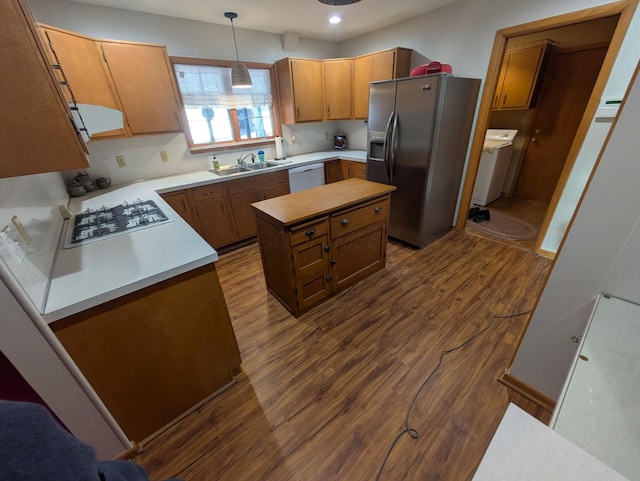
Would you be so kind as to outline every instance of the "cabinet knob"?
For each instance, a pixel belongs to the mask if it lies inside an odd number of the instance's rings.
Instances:
[[[331,275],[327,275],[325,279],[327,280],[325,281],[330,281],[332,280],[332,276]]]
[[[306,231],[306,235],[309,236],[313,236],[316,232],[316,230],[314,229],[310,229]]]
[[[296,114],[298,121],[300,118],[300,109],[298,106],[296,109]]]
[[[346,218],[341,221],[341,224],[345,226],[349,224],[350,222],[351,221],[347,218]]]
[[[382,208],[380,207],[376,207],[374,210],[375,213],[380,213],[382,210]]]
[[[335,260],[337,259],[330,259],[330,263],[331,265],[335,265],[337,261]]]
[[[331,250],[331,246],[328,245],[324,247],[324,250],[327,252]]]

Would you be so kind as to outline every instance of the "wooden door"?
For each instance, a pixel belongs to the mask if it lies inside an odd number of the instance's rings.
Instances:
[[[2,105],[0,112],[0,151],[3,159],[0,165],[0,178],[47,172],[69,170],[88,167],[84,143],[80,140],[70,119],[71,115],[59,86],[55,82],[44,48],[39,39],[28,8],[22,1],[0,0],[0,29],[4,41],[0,49],[0,63],[2,67],[2,88],[0,92],[0,101]]]
[[[234,219],[239,240],[257,236],[257,227],[255,214],[251,206],[252,203],[262,200],[260,191],[256,188],[247,191],[231,194],[230,198]]]
[[[372,80],[372,75],[373,55],[367,55],[361,57],[355,58],[353,62],[353,110],[355,119],[364,119],[368,118],[369,85]]]
[[[295,118],[297,122],[314,121],[323,121],[324,101],[322,94],[323,90],[322,71],[322,62],[314,60],[302,60],[296,59],[291,61],[291,71],[295,109]]]
[[[103,52],[123,106],[129,126],[133,134],[142,134],[181,131],[178,113],[178,105],[173,84],[171,67],[164,47],[151,45],[135,44],[120,42],[101,42],[100,45]]]
[[[327,184],[340,181],[344,179],[342,168],[340,160],[331,160],[324,163],[325,171],[325,183]]]
[[[262,200],[265,200],[280,196],[290,194],[290,187],[288,182],[285,183],[282,183],[271,185],[264,186],[261,190],[262,196]]]
[[[97,44],[93,39],[77,34],[41,26],[40,31],[49,48],[49,57],[52,63],[55,63],[55,58],[59,61],[70,88],[77,102],[82,103],[102,106],[122,111],[123,109],[116,92],[115,87],[102,58]],[[118,129],[112,131],[97,133],[90,137],[94,138],[120,136],[125,136],[125,129]],[[63,89],[68,101],[72,100],[68,89]]]
[[[233,243],[238,240],[232,216],[231,207],[227,197],[214,197],[200,201],[195,204],[196,212],[201,226],[203,238],[214,248],[219,248]]]
[[[535,47],[520,49],[506,53],[500,75],[496,97],[494,101],[494,108],[501,109],[525,109],[529,107],[532,100],[544,54],[546,50],[546,46],[539,46]]]
[[[185,192],[176,192],[174,193],[162,194],[162,198],[193,228],[196,230],[198,230],[194,222],[192,212],[189,203],[188,198]]]
[[[607,47],[585,50],[553,53],[546,73],[538,104],[538,109],[524,159],[517,180],[514,197],[536,201],[549,202],[554,191],[583,114],[607,51]]]
[[[333,241],[332,256],[332,279],[335,291],[341,290],[358,282],[378,270],[384,267],[386,260],[387,232],[385,220],[354,231],[349,234],[341,236]]]
[[[396,77],[396,50],[391,50],[378,53],[372,55],[372,62],[371,81],[389,80]]]
[[[326,120],[339,120],[351,118],[352,65],[352,59],[341,59],[339,60],[331,60],[323,62],[323,69],[325,92],[325,109]]]

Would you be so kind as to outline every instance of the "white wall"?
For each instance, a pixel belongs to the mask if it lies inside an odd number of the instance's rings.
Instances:
[[[640,165],[635,154],[640,120],[640,82],[637,78],[635,84],[620,112],[616,123],[569,231],[516,356],[511,371],[513,375],[546,394],[557,399],[562,389],[578,346],[570,340],[572,336],[581,337],[599,293],[606,292],[638,302],[640,296],[637,289],[640,284],[640,236],[638,232],[640,192],[636,183],[640,177]]]
[[[231,28],[227,26],[118,9],[77,3],[63,0],[28,0],[37,21],[98,38],[138,41],[166,45],[169,55],[230,60],[235,58]],[[93,178],[105,176],[111,178],[113,184],[128,182],[144,178],[153,178],[211,167],[211,154],[193,155],[189,153],[185,136],[181,134],[142,136],[126,139],[93,142],[89,144],[91,168],[86,170]],[[242,29],[240,19],[235,24],[240,60],[268,63],[289,56],[309,58],[329,58],[338,56],[338,44],[334,42],[300,38],[295,51],[283,51],[281,35]],[[338,132],[338,123],[333,122],[291,126],[286,129],[284,148],[286,156],[331,149],[333,136]],[[239,154],[250,149],[238,149],[217,155],[221,165],[233,164]],[[115,162],[115,155],[125,155],[128,166],[120,169]],[[267,159],[275,157],[275,147],[259,147],[252,150],[264,149]],[[159,150],[167,150],[170,158],[170,163],[161,163]],[[64,175],[67,180],[75,174],[70,172]],[[290,140],[292,133],[297,140],[293,145]],[[325,131],[329,131],[330,140],[326,139]]]
[[[68,197],[60,173],[41,174],[0,179],[0,231],[8,226],[12,239],[18,241],[27,256],[21,264],[17,263],[0,242],[0,262],[10,269],[27,292],[35,307],[41,311],[44,304],[46,290],[57,243],[63,220],[56,205],[67,205]],[[16,214],[32,240],[31,246],[25,246],[10,220]]]
[[[540,0],[533,2],[529,0],[464,0],[435,11],[341,43],[341,55],[350,56],[400,46],[413,49],[426,58],[452,64],[456,76],[480,78],[484,81],[496,31],[508,27],[608,3],[602,0]],[[541,248],[552,252],[556,252],[604,139],[599,125],[590,133],[569,180]],[[620,98],[628,85],[632,70],[638,60],[640,52],[640,15],[636,14],[614,67],[604,93],[604,98]],[[412,64],[422,63],[413,58]]]

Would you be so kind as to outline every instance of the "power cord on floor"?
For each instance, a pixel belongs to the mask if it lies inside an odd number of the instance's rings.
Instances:
[[[379,481],[385,466],[398,441],[406,434],[413,439],[417,439],[421,436],[416,429],[410,426],[409,418],[415,404],[420,394],[440,367],[445,356],[464,347],[476,338],[491,328],[495,319],[507,319],[522,316],[531,312],[529,311],[506,316],[493,316],[488,324],[459,345],[449,349],[441,351],[436,365],[416,392],[407,410],[404,424],[404,428],[396,437],[391,444],[388,450],[377,474],[375,481]]]

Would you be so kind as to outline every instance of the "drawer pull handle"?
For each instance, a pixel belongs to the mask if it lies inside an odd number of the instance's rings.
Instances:
[[[309,236],[313,236],[316,232],[316,230],[314,229],[310,229],[306,231],[306,235]]]
[[[331,275],[327,275],[329,276],[326,276],[326,281],[330,281],[332,280],[332,276]]]
[[[331,265],[335,265],[337,261],[335,260],[337,259],[331,259],[330,262]]]
[[[380,213],[382,210],[382,208],[380,207],[376,207],[374,210],[375,213]]]
[[[331,250],[331,246],[328,245],[324,247],[324,249],[327,253],[328,252]]]
[[[349,224],[350,222],[351,221],[347,218],[346,218],[341,221],[341,224],[345,226]]]

